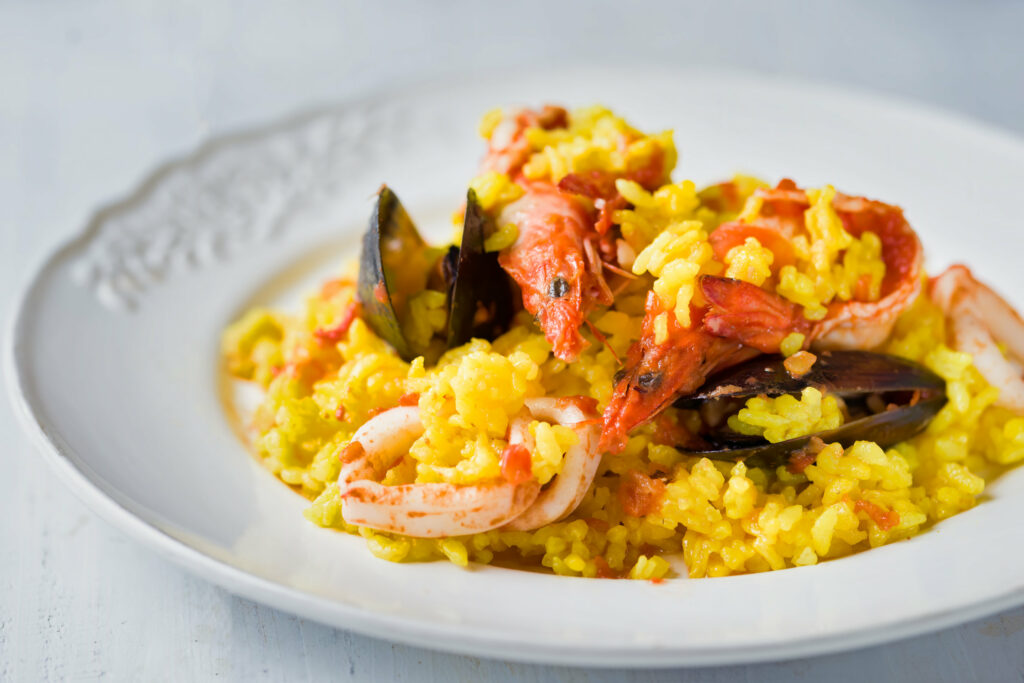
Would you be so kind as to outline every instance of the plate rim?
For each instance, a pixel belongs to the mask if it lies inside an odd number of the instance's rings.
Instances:
[[[5,388],[19,424],[47,465],[84,505],[121,532],[184,569],[239,596],[336,627],[391,641],[450,653],[540,663],[597,667],[638,666],[647,668],[686,667],[774,661],[846,651],[908,638],[976,619],[1024,604],[1024,587],[1014,588],[985,600],[894,622],[882,628],[867,627],[796,642],[761,644],[737,653],[735,647],[688,649],[684,646],[642,646],[595,650],[576,645],[557,645],[523,652],[516,640],[460,626],[386,614],[319,596],[250,573],[215,558],[174,537],[124,507],[72,461],[59,443],[50,438],[38,418],[28,387],[27,371],[20,361],[22,343],[31,312],[28,306],[55,268],[81,246],[87,244],[108,214],[137,202],[174,169],[196,165],[221,149],[296,127],[323,114],[388,100],[400,85],[393,85],[328,104],[306,107],[263,124],[226,132],[207,139],[185,154],[172,155],[152,168],[126,193],[90,212],[84,226],[49,249],[25,275],[16,291],[4,338],[3,371]],[[750,82],[752,78],[799,90],[825,89],[829,96],[848,97],[891,112],[920,117],[983,137],[1024,158],[1024,136],[962,113],[866,88],[745,70],[701,67],[658,67],[653,68],[668,76],[721,77]],[[410,94],[465,83],[452,78],[438,78],[405,90]],[[626,70],[613,66],[562,67],[560,73],[577,75]],[[541,69],[507,71],[528,79]]]

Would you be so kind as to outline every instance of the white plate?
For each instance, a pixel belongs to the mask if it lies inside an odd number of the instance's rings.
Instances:
[[[496,104],[605,101],[645,130],[673,127],[682,154],[677,175],[706,183],[742,169],[774,180],[787,174],[810,186],[824,183],[901,204],[924,239],[933,269],[954,257],[973,265],[1003,291],[1023,304],[1019,188],[1024,178],[1024,146],[1019,140],[946,115],[833,88],[732,74],[644,69],[555,71],[434,87],[327,110],[268,129],[214,142],[188,158],[164,166],[127,199],[98,213],[81,236],[49,257],[27,288],[11,331],[6,378],[24,423],[58,477],[99,514],[174,561],[240,595],[344,628],[437,649],[514,659],[596,665],[706,664],[783,658],[857,647],[935,629],[1024,602],[1024,468],[993,482],[981,504],[913,540],[813,567],[713,580],[673,580],[663,583],[571,579],[488,567],[462,570],[445,563],[396,565],[372,558],[362,540],[314,527],[300,515],[305,502],[260,467],[239,442],[224,411],[218,369],[218,337],[224,326],[249,304],[293,297],[354,247],[368,215],[372,193],[383,180],[394,186],[417,219],[441,227],[458,203],[483,147],[474,129],[479,115]]]

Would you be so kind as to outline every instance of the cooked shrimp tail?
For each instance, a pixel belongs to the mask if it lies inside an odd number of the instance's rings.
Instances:
[[[703,320],[703,325],[711,334],[736,341],[766,353],[777,353],[782,342],[791,333],[811,334],[813,324],[803,316],[801,307],[759,287],[742,281],[706,275],[700,278],[699,285],[703,294],[709,305],[709,310]]]
[[[561,107],[546,105],[539,110],[523,109],[514,111],[505,116],[491,133],[488,144],[488,151],[481,164],[482,171],[494,171],[512,176],[517,175],[522,167],[528,160],[533,151],[526,135],[527,129],[536,127],[548,130],[567,127],[568,123],[568,111]]]
[[[1014,308],[996,292],[976,279],[965,265],[953,265],[929,283],[929,295],[944,310],[954,349],[972,355],[975,366],[988,382],[999,389],[998,405],[1017,412],[1024,412],[1024,379],[1021,374],[1020,363],[1024,361],[1024,321]],[[1006,353],[999,347],[1005,345]]]
[[[814,335],[817,348],[838,349],[874,348],[882,344],[892,331],[898,317],[911,306],[921,291],[924,254],[920,241],[899,207],[864,198],[838,194],[834,201],[834,207],[850,234],[857,238],[869,231],[879,237],[885,269],[885,276],[881,284],[879,299],[873,301],[859,300],[831,303],[828,307],[828,314],[815,328]]]

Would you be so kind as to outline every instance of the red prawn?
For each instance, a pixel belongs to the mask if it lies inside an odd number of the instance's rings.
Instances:
[[[616,185],[618,178],[634,181],[652,193],[669,179],[665,167],[665,154],[658,148],[652,154],[644,166],[620,173],[595,170],[584,173],[571,173],[562,178],[557,185],[564,191],[581,195],[593,200],[599,214],[594,229],[602,236],[607,236],[614,224],[613,216],[615,211],[628,208],[630,204],[619,192]]]
[[[585,206],[576,198],[547,183],[524,183],[525,195],[503,209],[499,220],[501,224],[511,223],[519,230],[515,243],[499,253],[499,263],[521,288],[524,307],[536,317],[556,356],[567,361],[575,360],[588,343],[578,331],[586,315],[595,304],[611,305],[613,297],[601,273],[601,261],[587,239],[592,235],[593,222]]]
[[[523,109],[504,119],[492,133],[482,168],[509,174],[526,192],[521,198],[505,207],[498,219],[501,225],[512,223],[519,230],[515,243],[499,253],[499,263],[522,289],[524,307],[536,317],[556,356],[568,362],[574,361],[588,344],[578,330],[594,305],[611,305],[614,297],[604,277],[604,268],[632,279],[632,274],[618,269],[614,236],[610,234],[614,212],[629,205],[618,193],[615,182],[618,178],[630,179],[653,191],[667,178],[665,154],[658,148],[643,166],[619,173],[594,172],[567,175],[555,186],[546,182],[531,182],[522,175],[522,168],[533,152],[526,135],[530,128],[554,129],[569,126],[568,113],[560,107],[545,106],[541,111]]]
[[[698,279],[706,310],[691,306],[692,328],[682,328],[670,312],[667,338],[658,345],[653,322],[665,309],[653,293],[648,296],[642,335],[629,351],[626,371],[618,381],[612,398],[604,411],[601,447],[615,452],[624,447],[629,431],[655,417],[679,396],[697,389],[709,374],[761,353],[777,353],[783,340],[792,332],[803,334],[805,348],[813,342],[817,348],[873,348],[888,336],[897,317],[912,304],[921,288],[922,251],[920,243],[898,207],[863,198],[837,195],[833,204],[847,231],[857,238],[868,229],[880,237],[886,270],[878,301],[830,302],[825,319],[816,322],[805,319],[802,308],[778,295],[745,282],[706,275]],[[755,236],[779,255],[782,262],[792,257],[791,239],[803,228],[803,213],[809,205],[807,197],[792,181],[784,180],[777,188],[755,191],[764,200],[761,214],[753,223],[727,223],[709,238],[719,258],[748,236]]]
[[[819,348],[873,348],[882,343],[889,335],[898,316],[911,305],[922,289],[923,250],[917,237],[899,207],[860,197],[837,194],[832,204],[847,232],[858,239],[866,230],[877,234],[882,246],[882,258],[886,267],[879,298],[875,301],[857,300],[830,302],[825,318],[813,324],[803,318],[802,310],[776,295],[758,296],[748,299],[746,308],[741,300],[750,286],[730,280],[712,285],[720,306],[728,309],[728,327],[721,318],[715,324],[719,326],[713,333],[739,340],[760,328],[764,315],[775,315],[773,343],[763,342],[757,347],[766,352],[778,352],[778,344],[790,332],[801,332]],[[750,223],[741,222],[725,224],[708,237],[719,259],[732,247],[742,243],[748,237],[756,237],[776,254],[775,268],[792,263],[794,251],[790,241],[803,227],[803,212],[810,206],[806,194],[791,181],[785,179],[774,189],[756,189],[755,194],[763,199],[763,207],[759,216]],[[855,292],[863,297],[865,287],[859,286]],[[785,325],[777,316],[790,317]],[[743,290],[730,296],[728,289]]]
[[[546,104],[541,110],[521,109],[504,118],[492,132],[488,144],[488,151],[481,164],[481,171],[494,171],[512,176],[516,176],[529,158],[533,151],[526,135],[526,131],[531,128],[541,128],[547,130],[568,127],[568,111],[561,107]]]
[[[716,336],[699,323],[685,329],[680,325],[671,309],[666,309],[661,300],[654,292],[649,292],[641,337],[629,350],[625,371],[617,381],[613,395],[604,412],[600,449],[618,453],[625,447],[628,433],[659,414],[680,395],[691,392],[700,386],[711,372],[754,356],[756,352],[735,341]],[[654,321],[662,312],[667,312],[668,336],[662,343],[658,344]],[[691,320],[702,320],[705,311],[691,304]]]

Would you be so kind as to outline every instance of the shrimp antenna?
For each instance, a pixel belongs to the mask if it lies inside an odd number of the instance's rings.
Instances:
[[[601,263],[603,267],[613,272],[630,280],[635,280],[638,276],[631,272],[608,262],[602,260]]]
[[[597,340],[606,347],[616,361],[618,365],[622,366],[622,361],[611,346],[604,335],[600,333],[594,324],[590,320],[585,318],[584,321]]]

